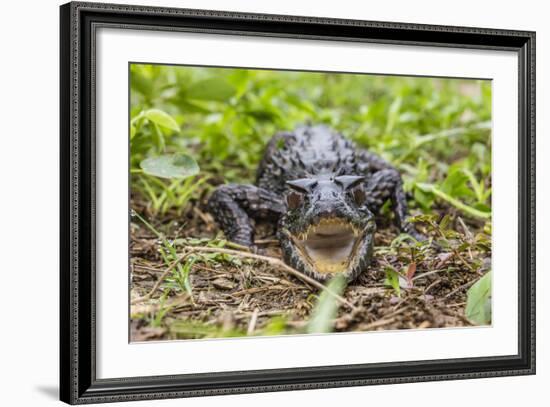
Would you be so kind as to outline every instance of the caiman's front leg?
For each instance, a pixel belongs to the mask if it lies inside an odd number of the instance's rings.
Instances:
[[[365,189],[366,195],[367,205],[373,212],[378,213],[382,206],[388,199],[391,201],[396,223],[399,229],[418,240],[425,240],[426,237],[419,233],[411,223],[406,220],[408,212],[407,208],[406,197],[403,189],[401,176],[397,170],[393,168],[386,168],[373,173],[367,181]]]
[[[208,211],[212,214],[227,238],[231,241],[244,246],[253,247],[254,243],[254,228],[252,220],[270,220],[277,222],[279,218],[286,210],[286,206],[282,198],[270,191],[251,185],[228,184],[219,186],[214,192],[208,202]]]
[[[369,175],[365,187],[367,205],[372,212],[378,213],[383,205],[388,199],[391,201],[396,223],[399,229],[418,240],[424,240],[427,238],[417,231],[411,223],[406,220],[408,214],[406,198],[403,188],[401,175],[393,166],[381,157],[367,150],[359,150],[357,153],[358,162],[362,164]]]

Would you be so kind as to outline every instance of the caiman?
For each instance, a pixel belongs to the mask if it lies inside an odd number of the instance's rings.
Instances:
[[[305,274],[320,281],[325,281],[341,272],[350,282],[368,268],[373,253],[373,239],[376,229],[375,216],[379,214],[384,203],[389,200],[393,210],[395,223],[400,230],[418,239],[424,238],[407,219],[407,205],[400,174],[395,168],[379,156],[357,146],[341,134],[323,125],[297,127],[293,132],[278,132],[268,143],[258,169],[255,185],[227,184],[217,187],[208,202],[208,209],[230,241],[255,249],[254,240],[254,221],[267,221],[277,223],[277,232],[285,262]]]

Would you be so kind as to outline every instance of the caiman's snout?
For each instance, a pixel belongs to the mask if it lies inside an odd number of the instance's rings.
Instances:
[[[351,281],[367,266],[372,249],[372,237],[375,228],[371,212],[363,205],[364,201],[355,190],[362,189],[358,181],[362,181],[362,177],[345,176],[318,180],[305,179],[290,182],[291,190],[289,194],[289,212],[281,221],[281,240],[287,262],[323,282],[336,274],[343,274]]]

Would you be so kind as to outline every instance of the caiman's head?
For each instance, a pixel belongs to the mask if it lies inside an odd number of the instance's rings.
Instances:
[[[364,178],[360,176],[342,175],[299,179],[287,182],[288,188],[286,193],[287,213],[281,218],[279,228],[279,237],[286,262],[298,270],[320,281],[325,281],[340,273],[350,281],[354,279],[368,266],[372,253],[374,232],[376,228],[373,215],[365,204]]]

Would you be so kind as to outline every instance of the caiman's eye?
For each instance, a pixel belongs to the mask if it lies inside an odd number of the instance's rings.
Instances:
[[[366,194],[363,187],[364,181],[365,180],[364,176],[346,175],[342,175],[344,176],[339,176],[334,179],[336,183],[340,185],[344,191],[347,191],[352,197],[354,201],[358,206],[362,206],[366,200]]]
[[[302,193],[293,191],[290,191],[287,195],[287,204],[289,209],[296,209],[301,206],[304,200],[304,197]]]
[[[291,188],[287,195],[287,204],[289,209],[295,209],[302,205],[304,200],[304,194],[311,192],[315,188],[318,183],[317,180],[306,178],[298,179],[285,182]]]

